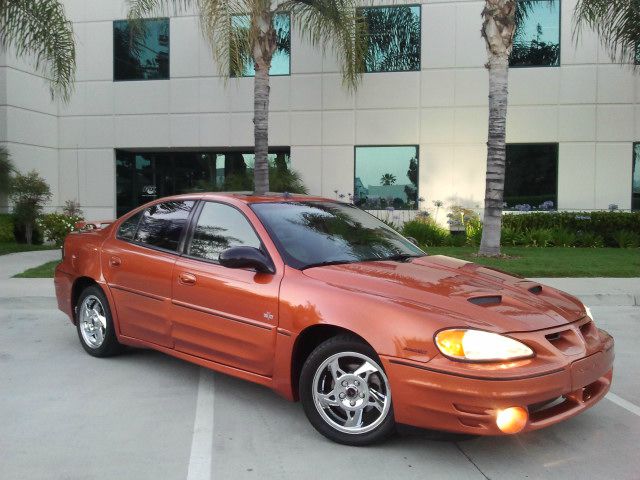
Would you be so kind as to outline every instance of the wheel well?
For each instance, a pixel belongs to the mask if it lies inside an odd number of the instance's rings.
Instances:
[[[75,322],[75,309],[77,305],[80,296],[83,290],[89,286],[94,285],[99,285],[92,278],[88,277],[79,277],[74,283],[72,288],[71,303],[72,309],[74,313],[74,324]]]
[[[366,344],[369,345],[362,337],[347,329],[331,325],[314,325],[304,330],[298,335],[293,350],[291,370],[291,382],[294,398],[298,401],[298,391],[300,374],[305,361],[314,349],[322,343],[331,338],[341,334],[348,334],[354,336]]]

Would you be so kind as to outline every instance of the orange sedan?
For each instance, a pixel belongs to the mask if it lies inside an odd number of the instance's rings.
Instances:
[[[318,197],[282,195],[208,194],[175,196],[150,203],[111,223],[68,235],[55,277],[58,304],[76,326],[81,344],[90,355],[102,357],[119,353],[124,345],[154,349],[197,364],[270,387],[289,400],[300,400],[310,422],[320,433],[337,442],[360,445],[382,440],[399,424],[479,435],[511,434],[545,427],[580,413],[602,399],[610,388],[614,355],[613,338],[595,326],[589,309],[574,297],[546,286],[471,263],[442,256],[430,256],[379,220],[354,206]]]

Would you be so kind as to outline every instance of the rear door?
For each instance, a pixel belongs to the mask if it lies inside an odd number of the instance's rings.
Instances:
[[[185,254],[176,261],[173,276],[173,301],[171,314],[173,339],[176,350],[264,376],[272,376],[278,313],[278,295],[282,272],[278,271],[274,274],[257,272],[249,269],[232,269],[221,266],[218,261],[219,254],[226,249],[235,246],[249,246],[261,249],[268,255],[258,235],[247,217],[237,208],[228,204],[212,202],[203,202],[185,246]]]
[[[156,204],[123,222],[114,237],[109,238],[103,245],[101,261],[105,278],[114,298],[121,334],[167,347],[172,347],[171,326],[169,318],[172,273],[189,215],[194,205],[195,201],[170,201]]]

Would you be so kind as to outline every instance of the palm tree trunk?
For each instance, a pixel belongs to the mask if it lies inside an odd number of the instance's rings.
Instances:
[[[263,66],[256,64],[256,72],[254,82],[254,136],[255,148],[254,187],[256,195],[264,195],[269,189],[268,147],[269,93],[270,95],[269,74],[268,69]]]
[[[508,57],[502,56],[490,59],[488,66],[489,70],[489,115],[487,163],[484,218],[482,238],[479,253],[482,255],[495,256],[500,254],[500,246],[503,200],[505,175],[506,135],[506,123],[508,99]]]

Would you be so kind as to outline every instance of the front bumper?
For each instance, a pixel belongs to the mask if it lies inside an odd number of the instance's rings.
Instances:
[[[432,369],[429,364],[390,357],[381,358],[391,384],[395,417],[398,423],[424,428],[478,435],[501,435],[505,434],[495,425],[498,410],[510,407],[525,407],[530,415],[524,431],[536,430],[570,418],[591,407],[606,395],[611,385],[614,355],[613,339],[607,334],[601,350],[567,363],[563,368],[544,373],[537,372],[527,376],[484,378],[474,375],[472,370],[468,375]]]

